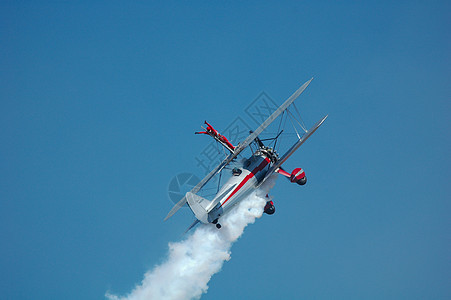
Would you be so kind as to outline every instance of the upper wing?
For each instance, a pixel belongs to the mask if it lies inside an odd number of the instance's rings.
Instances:
[[[267,118],[260,126],[241,143],[235,148],[235,153],[236,151],[240,152],[246,148],[249,144],[253,142],[258,135],[265,129],[281,114],[293,103],[295,99],[299,97],[300,95],[307,87],[313,79],[312,77],[310,80],[305,83],[294,93],[276,110],[274,111],[272,115]]]
[[[217,174],[251,143],[252,143],[259,134],[264,130],[281,114],[294,102],[307,87],[313,79],[312,77],[310,80],[305,83],[297,90],[276,110],[272,114],[252,133],[242,142],[236,147],[233,153],[228,156],[214,169],[191,190],[190,192],[195,194],[212,178]],[[187,202],[186,197],[183,197],[171,210],[168,214],[164,220],[166,220],[172,216],[176,212]]]
[[[268,171],[266,174],[267,174],[264,179],[260,182],[258,186],[259,186],[269,178],[292,154],[311,136],[322,124],[326,119],[329,116],[327,115],[324,117],[319,121],[309,130],[284,154]]]

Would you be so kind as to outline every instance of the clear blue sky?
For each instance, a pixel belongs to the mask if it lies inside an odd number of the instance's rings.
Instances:
[[[417,1],[319,2],[315,1],[224,3],[194,1],[157,3],[112,1],[90,3],[34,2],[5,2],[0,3],[0,294],[2,299],[102,299],[107,290],[120,294],[128,293],[148,269],[164,260],[168,242],[177,241],[192,219],[187,209],[163,224],[162,220],[172,206],[166,193],[170,179],[179,172],[200,172],[193,158],[207,145],[207,139],[192,135],[207,118],[221,130],[264,90],[279,104],[312,75],[315,79],[298,103],[309,126],[327,112],[331,117],[288,163],[289,168],[304,167],[310,182],[302,188],[280,180],[272,193],[278,211],[257,221],[232,248],[232,258],[210,282],[210,290],[202,299],[451,299],[450,149],[451,43],[448,1]]]

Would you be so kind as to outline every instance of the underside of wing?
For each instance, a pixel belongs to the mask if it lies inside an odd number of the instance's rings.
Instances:
[[[165,221],[175,214],[180,208],[184,206],[187,201],[186,196],[185,196],[174,206],[173,207],[165,218],[164,221]]]

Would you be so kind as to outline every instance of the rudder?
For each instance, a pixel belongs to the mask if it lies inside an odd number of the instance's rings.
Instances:
[[[208,213],[206,208],[210,205],[210,201],[196,194],[194,194],[190,192],[186,193],[186,198],[189,206],[195,215],[196,218],[203,223],[209,223],[208,218]]]

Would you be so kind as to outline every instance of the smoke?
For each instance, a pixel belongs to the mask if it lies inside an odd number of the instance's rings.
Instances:
[[[255,222],[256,219],[261,217],[267,200],[265,196],[274,185],[276,176],[265,181],[267,182],[242,201],[231,211],[219,220],[222,226],[220,230],[210,224],[204,224],[198,225],[193,234],[183,241],[169,244],[169,256],[166,262],[162,263],[146,273],[140,285],[136,286],[130,294],[124,297],[118,297],[107,292],[106,297],[111,300],[125,299],[129,300],[160,299],[199,299],[208,289],[208,283],[213,275],[221,270],[223,263],[231,258],[231,246],[243,233],[246,226]]]

